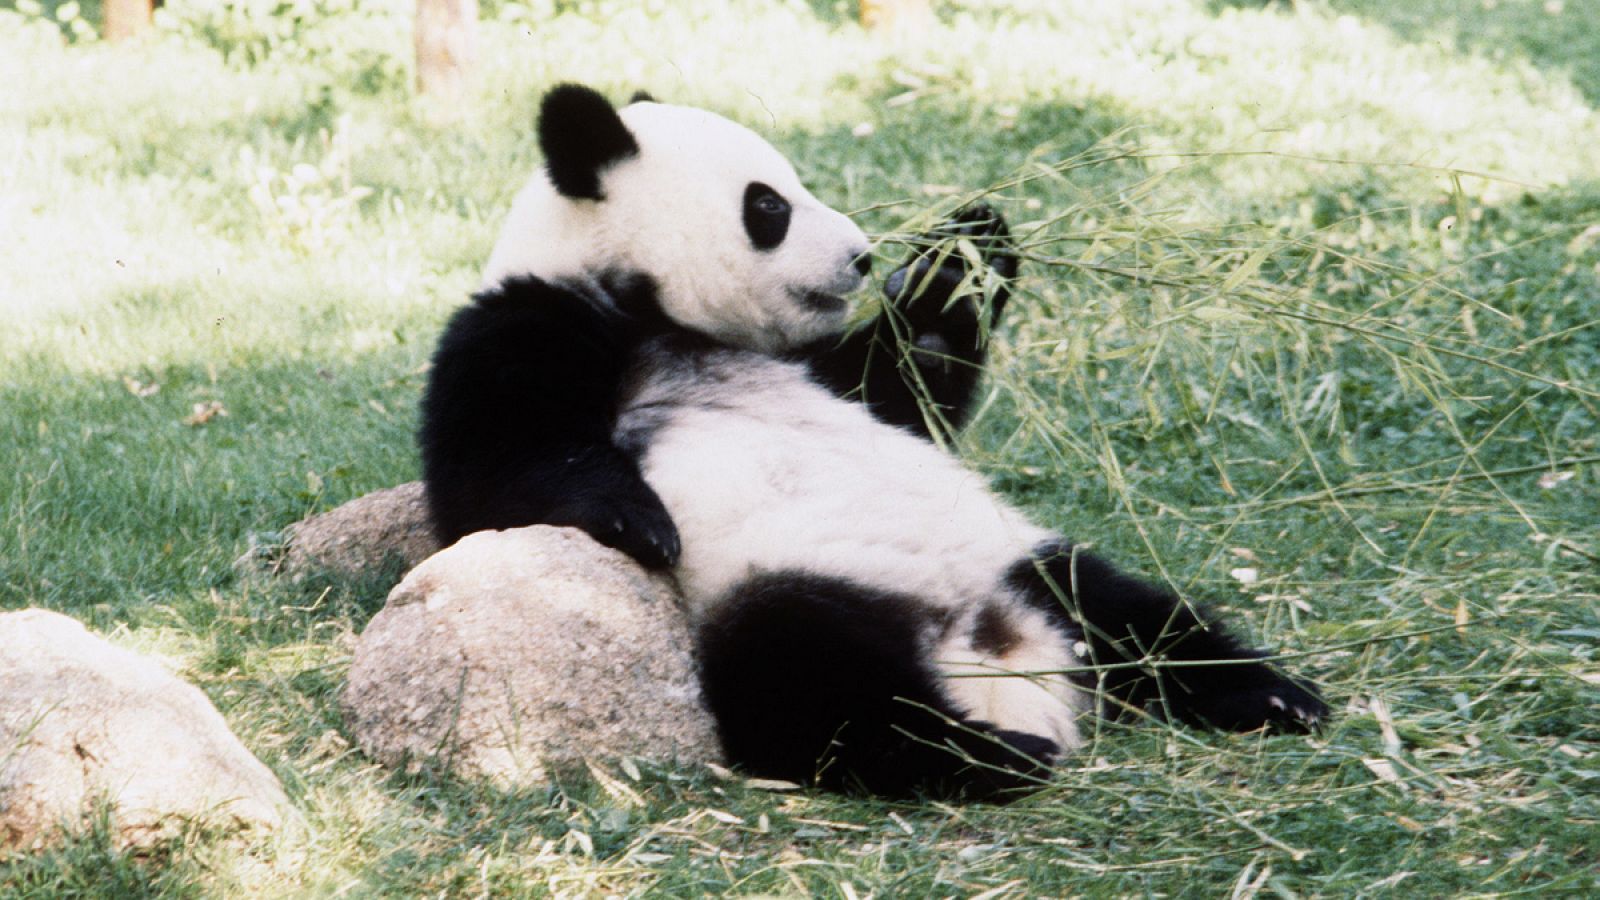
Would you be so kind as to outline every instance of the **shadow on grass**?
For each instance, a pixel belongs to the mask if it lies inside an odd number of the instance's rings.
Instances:
[[[113,812],[103,803],[87,815],[83,829],[69,834],[45,849],[0,862],[0,893],[9,898],[37,898],[41,900],[64,898],[175,898],[204,896],[197,877],[203,867],[189,851],[197,835],[179,835],[143,848],[118,848]]]
[[[234,583],[233,560],[244,552],[251,532],[273,530],[361,494],[411,479],[416,471],[413,431],[420,377],[416,373],[418,347],[402,346],[352,359],[340,367],[308,360],[256,359],[217,369],[199,361],[154,369],[143,376],[161,390],[141,398],[123,380],[53,373],[48,360],[29,367],[29,381],[0,388],[0,444],[9,445],[10,468],[0,480],[0,534],[9,550],[0,555],[0,607],[45,606],[90,619],[98,628],[151,614],[148,608]],[[195,411],[213,401],[225,411],[200,422]]]

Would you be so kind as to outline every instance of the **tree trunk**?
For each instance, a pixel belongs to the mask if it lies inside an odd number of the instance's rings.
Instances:
[[[414,39],[416,59],[416,86],[419,93],[446,101],[457,101],[463,98],[477,61],[478,51],[477,25],[478,17],[478,0],[417,0]]]
[[[103,37],[110,42],[117,42],[136,36],[149,28],[152,20],[152,0],[103,0]]]
[[[863,25],[874,30],[886,30],[924,27],[932,21],[931,0],[859,0],[860,21]]]

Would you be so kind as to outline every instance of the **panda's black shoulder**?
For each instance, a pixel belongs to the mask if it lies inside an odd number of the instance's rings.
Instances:
[[[678,329],[661,310],[657,281],[646,274],[625,270],[607,269],[577,277],[548,280],[529,275],[513,276],[474,295],[471,302],[458,312],[449,329],[488,329],[496,332],[534,325],[567,325],[586,329],[599,327],[632,339]]]
[[[491,421],[528,402],[527,397],[557,392],[568,382],[602,385],[617,380],[631,355],[631,343],[610,316],[577,291],[533,277],[513,277],[480,292],[451,316],[436,346],[423,399],[422,441],[425,454],[433,444],[454,442],[464,434],[495,427]]]
[[[599,313],[588,299],[568,286],[552,283],[533,276],[516,276],[481,290],[453,315],[446,329],[446,339],[454,332],[475,333],[481,331],[493,333],[506,329],[546,322],[599,320]]]
[[[548,353],[564,344],[576,351],[619,351],[621,339],[619,324],[588,297],[566,285],[555,284],[531,276],[514,277],[479,292],[453,314],[445,328],[435,352],[435,364],[447,363],[468,354],[475,367],[518,360],[534,352]],[[503,355],[511,359],[495,359]]]

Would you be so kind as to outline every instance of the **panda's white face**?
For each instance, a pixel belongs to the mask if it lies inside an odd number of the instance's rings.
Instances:
[[[512,275],[531,274],[548,279],[592,278],[603,272],[642,273],[655,281],[662,312],[678,324],[740,347],[774,352],[840,331],[849,308],[843,296],[862,286],[868,244],[864,233],[845,216],[822,204],[803,187],[789,162],[764,140],[746,128],[707,111],[651,102],[635,103],[613,114],[627,131],[596,139],[586,130],[574,139],[601,143],[632,140],[637,152],[612,154],[589,174],[564,163],[563,129],[586,129],[591,123],[550,121],[565,112],[547,102],[539,127],[550,164],[520,194],[485,271],[490,285]]]

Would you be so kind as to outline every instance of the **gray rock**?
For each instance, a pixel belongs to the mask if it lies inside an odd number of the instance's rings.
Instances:
[[[254,536],[250,549],[234,564],[241,571],[302,577],[308,574],[323,573],[349,578],[378,574],[393,565],[405,571],[441,549],[429,523],[421,482],[412,482],[364,495],[331,510],[287,526],[281,533]]]
[[[30,609],[0,614],[0,849],[33,849],[78,826],[98,802],[109,802],[120,845],[146,844],[189,820],[224,826],[280,826],[290,805],[277,778],[239,742],[205,694],[150,659],[106,642],[69,617],[46,610]]]
[[[634,757],[685,762],[715,761],[720,755],[712,721],[701,699],[686,619],[669,584],[575,529],[537,527],[472,534],[413,569],[361,635],[342,700],[348,725],[365,752],[386,765],[414,765],[429,759],[458,773],[512,785],[538,784],[551,771],[584,759]]]

